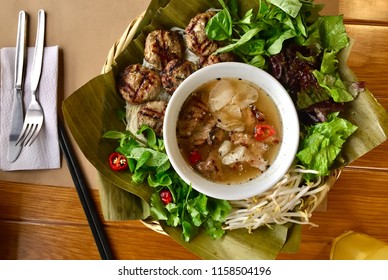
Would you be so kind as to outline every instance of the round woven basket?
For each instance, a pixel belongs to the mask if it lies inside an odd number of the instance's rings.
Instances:
[[[119,40],[114,43],[109,52],[103,67],[102,69],[102,73],[106,73],[110,71],[114,62],[116,58],[128,45],[134,37],[136,33],[138,27],[144,16],[145,12],[142,13],[130,23]],[[327,185],[327,188],[324,188],[325,190],[317,194],[314,198],[314,202],[310,204],[310,209],[305,209],[310,212],[314,211],[324,203],[321,202],[324,202],[330,189],[341,174],[342,170],[340,167],[339,169],[333,170],[330,175],[325,178],[323,185]],[[158,222],[151,219],[141,220],[144,225],[153,230],[162,234],[166,234]]]

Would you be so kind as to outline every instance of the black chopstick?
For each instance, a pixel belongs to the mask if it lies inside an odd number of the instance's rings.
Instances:
[[[90,193],[78,164],[69,140],[65,129],[60,120],[58,123],[59,135],[59,140],[60,146],[66,159],[68,167],[70,172],[81,203],[83,207],[85,213],[92,232],[98,249],[102,260],[109,260],[114,259],[108,242],[106,237],[105,232],[95,207],[95,205]]]

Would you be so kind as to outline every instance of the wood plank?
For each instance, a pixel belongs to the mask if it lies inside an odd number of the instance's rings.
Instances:
[[[52,259],[99,260],[100,256],[91,233],[90,228],[86,225],[73,224],[73,225],[53,223],[46,224],[42,223],[0,221],[0,248],[0,259],[25,259],[29,260],[38,259]],[[145,227],[137,221],[130,221],[106,227],[109,240],[115,258],[120,259],[199,259],[197,257],[182,247],[169,237],[155,232]],[[149,242],[154,239],[156,242]],[[134,224],[139,223],[138,227]]]
[[[0,253],[0,259],[100,259],[99,255],[91,232],[75,189],[71,187],[41,186],[36,186],[25,184],[0,181],[0,248],[4,248]],[[93,189],[92,193],[105,228],[115,258],[126,259],[198,259],[198,257],[186,250],[169,237],[156,232],[146,227],[139,221],[110,222],[103,221],[98,191]]]
[[[8,183],[2,181],[0,184],[0,219],[5,220],[24,221],[24,220],[40,222],[41,221],[53,222],[62,220],[68,223],[74,223],[87,225],[86,217],[81,206],[75,189],[67,187],[43,186],[39,186],[39,190],[37,191],[36,187],[27,184],[19,183],[13,183],[11,187]]]
[[[386,222],[388,214],[388,209],[386,206],[388,202],[388,188],[386,179],[388,176],[388,172],[377,172],[362,170],[355,170],[347,167],[329,193],[327,211],[314,213],[311,221],[320,226],[311,228],[308,226],[303,226],[302,231],[302,241],[299,252],[295,255],[285,254],[280,254],[278,259],[328,259],[332,241],[336,237],[346,231],[351,230],[364,233],[379,239],[388,243],[388,223]]]
[[[388,170],[388,163],[384,160],[382,159],[387,159],[388,157],[388,141],[385,141],[385,142],[366,154],[350,164],[349,167],[368,169],[381,169]]]
[[[164,259],[169,260],[178,260],[201,259],[189,251],[168,236],[157,232],[150,229],[141,224],[139,221],[125,221],[123,222],[108,223],[106,228],[110,243],[112,247],[114,256],[118,259],[135,259],[139,260],[143,259],[148,260]]]
[[[74,188],[60,188],[0,182],[0,198],[12,190],[16,193],[23,193],[27,203],[20,204],[19,213],[32,212],[28,214],[22,214],[23,220],[19,219],[12,210],[1,214],[0,221],[0,245],[2,249],[0,253],[0,259],[98,259],[99,255],[85,218],[80,215],[76,218],[69,215],[65,209],[60,211],[63,216],[54,213],[58,211],[57,205],[48,201],[57,196],[66,197],[66,202],[61,206],[76,208],[73,213],[78,213],[82,211]],[[388,214],[387,201],[388,203],[387,171],[358,170],[348,166],[329,193],[327,212],[315,212],[311,221],[319,225],[316,229],[303,225],[302,243],[298,254],[280,254],[279,259],[328,259],[332,239],[346,230],[353,230],[363,232],[388,242],[388,223],[384,223]],[[183,248],[168,236],[162,235],[144,226],[138,221],[126,221],[122,222],[103,222],[115,257],[119,259],[199,259],[195,255]],[[3,209],[16,203],[2,199],[0,204]],[[98,191],[93,191],[99,209]]]
[[[354,39],[354,44],[352,48],[352,51],[348,60],[348,65],[356,75],[360,81],[365,81],[368,88],[376,97],[388,97],[388,91],[386,90],[388,78],[388,71],[383,70],[387,69],[388,61],[388,27],[384,26],[368,26],[347,24],[346,28],[349,36]]]
[[[8,221],[0,221],[0,249],[0,259],[25,259],[29,260],[40,259],[90,259],[95,260],[100,258],[99,254],[89,228],[87,225],[67,225],[35,223],[24,222],[24,223]]]
[[[388,2],[385,0],[374,0],[370,1],[356,0],[351,1],[347,0],[339,0],[339,14],[343,14],[345,20],[350,21],[361,21],[378,24],[384,24],[388,23],[388,12],[387,14],[388,6]]]

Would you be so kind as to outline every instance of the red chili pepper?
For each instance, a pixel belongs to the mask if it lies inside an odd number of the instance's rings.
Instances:
[[[127,158],[123,155],[117,152],[114,152],[110,154],[109,159],[109,164],[111,169],[115,171],[119,171],[126,170],[128,167],[128,163]]]
[[[164,204],[165,205],[166,205],[172,202],[173,198],[171,192],[169,190],[165,189],[163,190],[161,190],[159,194],[161,199]]]
[[[192,151],[191,151],[189,159],[190,163],[193,165],[197,164],[201,159],[201,156],[199,152],[194,150]]]
[[[267,139],[267,138],[276,134],[276,131],[274,127],[270,125],[262,124],[257,124],[254,129],[254,136],[257,141],[261,141]]]

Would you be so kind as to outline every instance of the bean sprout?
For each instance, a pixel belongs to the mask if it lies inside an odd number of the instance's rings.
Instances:
[[[230,230],[242,228],[247,228],[249,232],[262,226],[271,226],[271,224],[284,224],[290,222],[300,224],[308,224],[312,226],[318,226],[309,221],[313,212],[325,196],[330,188],[330,184],[319,175],[315,181],[308,182],[303,180],[303,175],[307,173],[318,174],[316,170],[307,170],[302,166],[294,165],[284,177],[274,186],[262,194],[248,199],[231,201],[230,202],[232,209],[225,223],[224,229]]]

